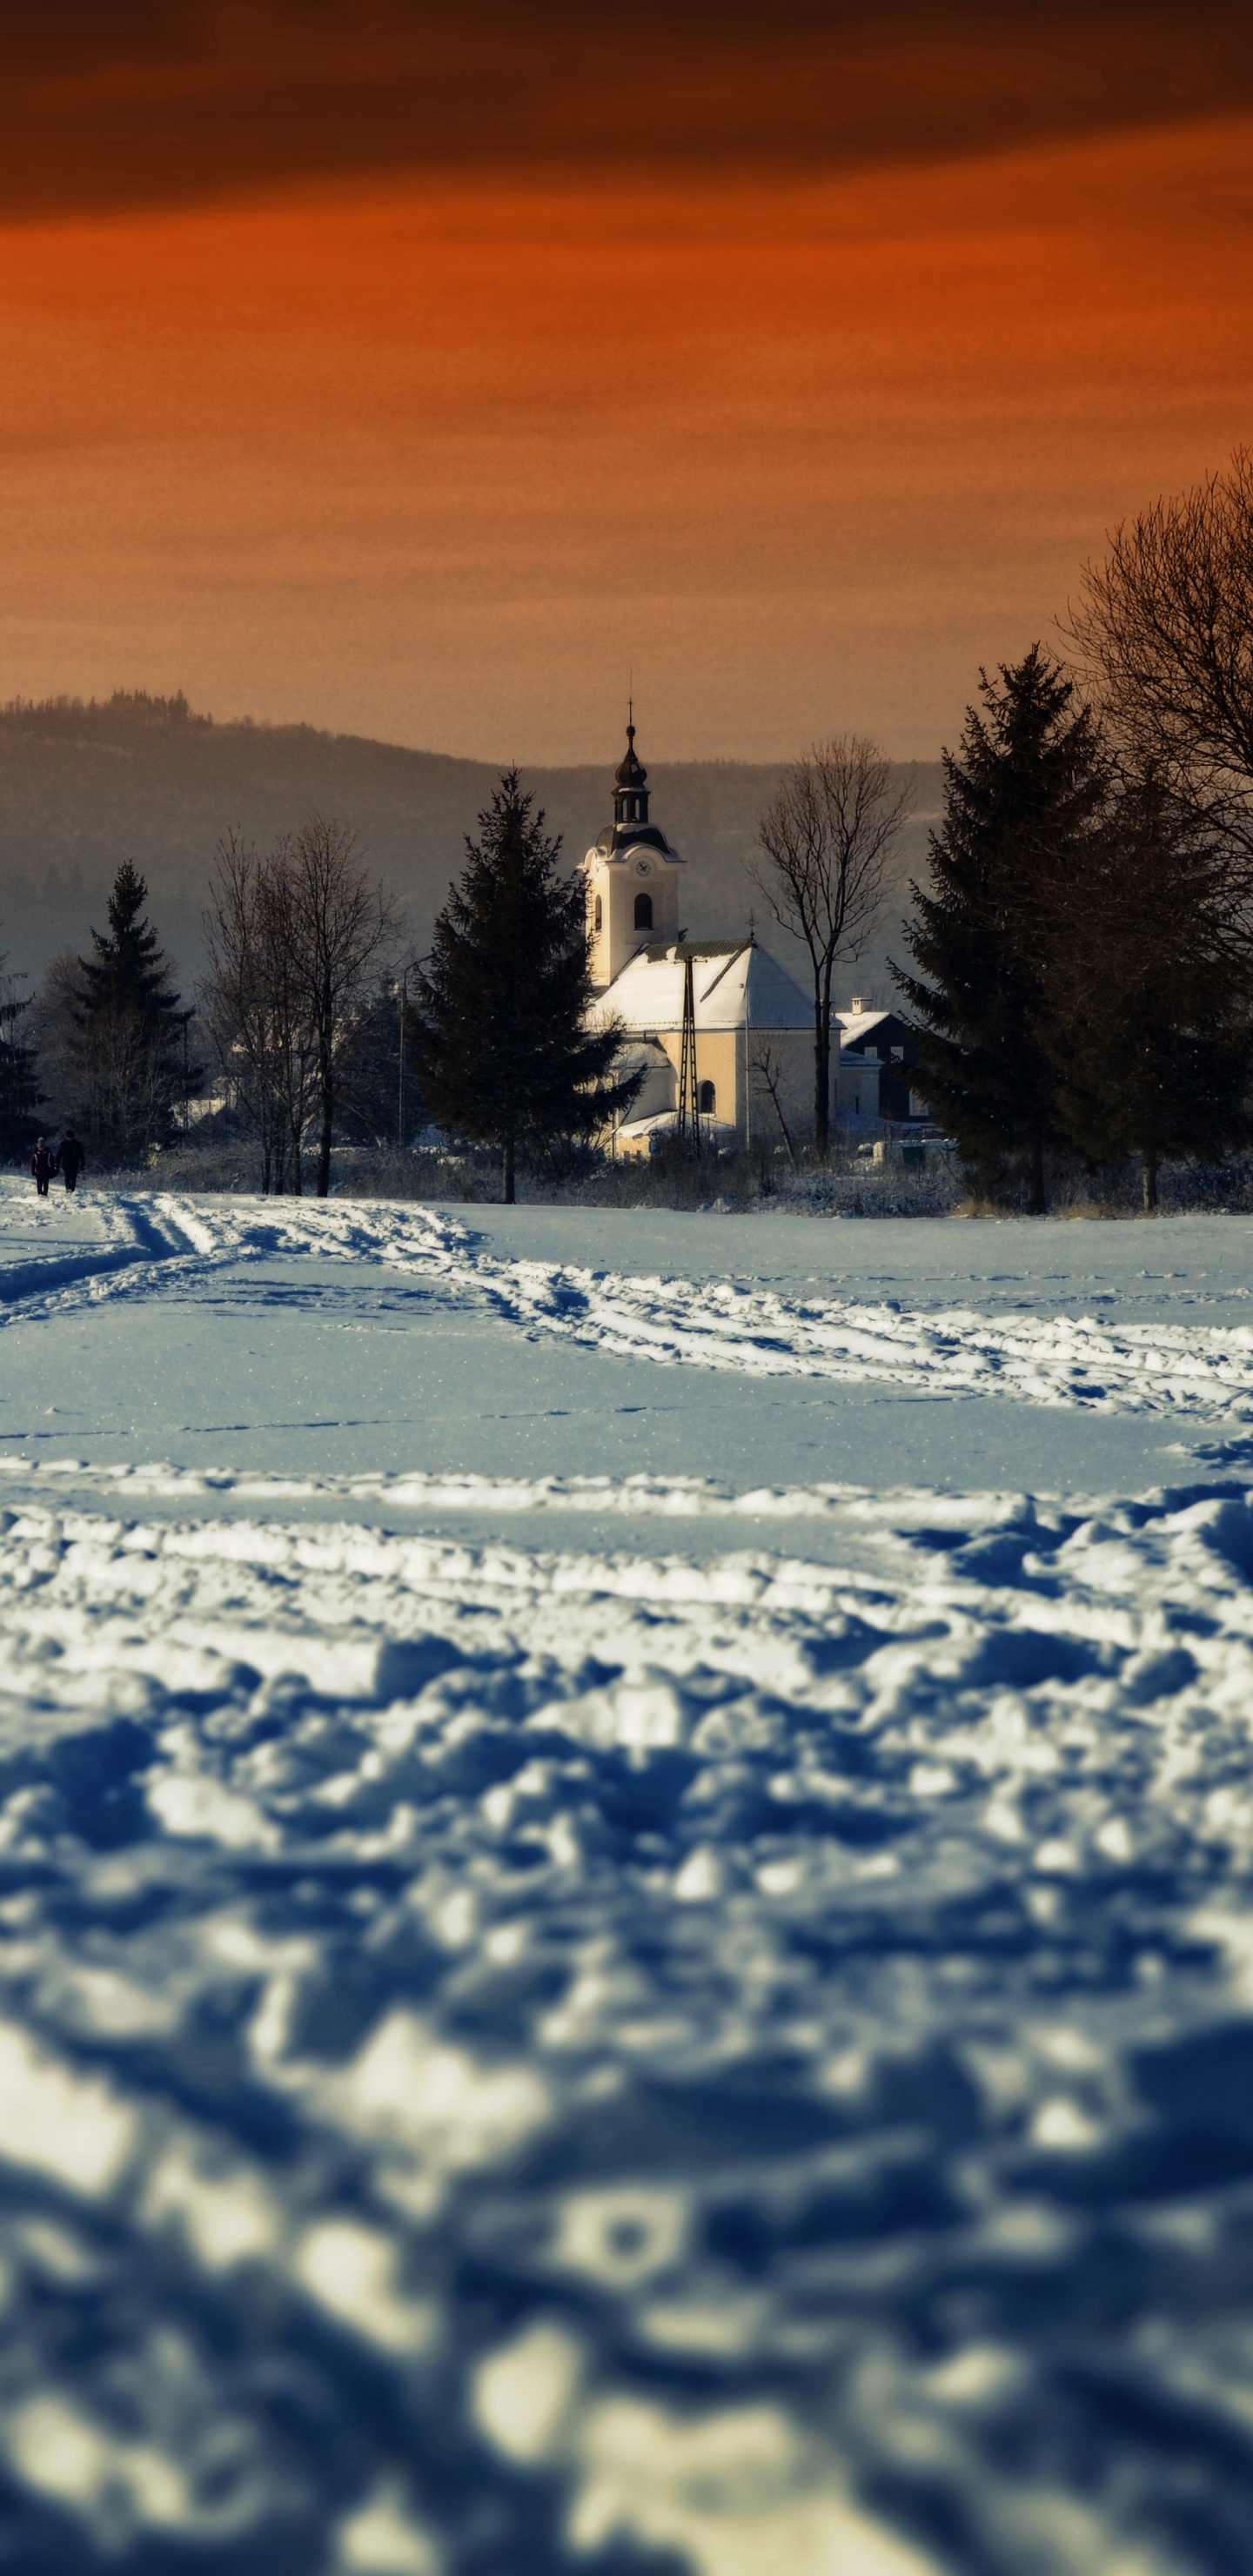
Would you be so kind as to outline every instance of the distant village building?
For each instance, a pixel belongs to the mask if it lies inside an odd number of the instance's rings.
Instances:
[[[650,819],[647,771],[636,754],[634,722],[628,722],[626,754],[614,777],[614,816],[584,856],[596,1023],[616,1022],[623,1031],[622,1065],[644,1076],[630,1119],[617,1129],[616,1149],[623,1154],[645,1153],[678,1122],[682,1108],[685,1024],[691,1057],[688,1093],[704,1138],[721,1143],[804,1141],[812,1129],[814,1028],[812,1001],[754,937],[688,941],[684,935],[684,877],[688,862]],[[896,1016],[859,1001],[836,1016],[832,1110],[839,1124],[862,1131],[911,1115],[907,1068],[915,1059],[912,1035]]]
[[[884,1121],[900,1124],[925,1116],[924,1108],[911,1092],[909,1074],[918,1061],[916,1033],[894,1013],[877,1008],[870,1000],[856,996],[849,1007],[833,1014],[839,1030],[836,1115],[840,1126],[856,1131],[876,1127]]]

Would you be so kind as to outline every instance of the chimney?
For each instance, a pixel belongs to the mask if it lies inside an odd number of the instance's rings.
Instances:
[[[875,1007],[868,997],[853,997],[851,1004],[851,1009],[854,1014],[860,1014],[869,1012]]]

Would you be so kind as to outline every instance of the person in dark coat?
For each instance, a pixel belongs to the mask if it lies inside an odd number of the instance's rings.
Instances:
[[[85,1152],[72,1127],[67,1127],[59,1150],[58,1167],[64,1178],[66,1193],[75,1193],[78,1178],[85,1167]]]
[[[49,1149],[45,1139],[41,1135],[30,1158],[30,1168],[36,1182],[37,1194],[41,1197],[47,1198],[49,1182],[56,1168],[55,1158]]]

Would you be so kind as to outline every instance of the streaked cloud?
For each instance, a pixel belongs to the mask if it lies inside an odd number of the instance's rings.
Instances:
[[[70,0],[52,10],[4,13],[0,70],[7,107],[0,163],[0,215],[16,217],[182,202],[327,181],[472,171],[694,182],[711,172],[812,176],[876,164],[956,158],[1042,139],[1076,137],[1233,111],[1253,98],[1253,15],[1222,0],[1180,10],[1176,0],[1021,0],[1012,13],[985,0],[944,7],[893,0],[876,9],[839,0],[639,0],[639,6],[587,9],[584,0],[463,0],[324,0]]]
[[[6,528],[0,695],[181,684],[201,707],[313,720],[485,757],[595,758],[633,662],[652,755],[778,756],[813,735],[852,723],[919,757],[953,737],[980,663],[1018,652],[1049,624],[1112,520],[1220,463],[1253,415],[1253,119],[1057,144],[929,169],[858,171],[793,189],[740,181],[683,193],[624,174],[616,191],[408,179],[379,192],[13,227],[0,238],[0,302],[8,361],[0,390],[0,497]]]

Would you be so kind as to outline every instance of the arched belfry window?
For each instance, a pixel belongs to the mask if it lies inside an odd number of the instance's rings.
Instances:
[[[716,1112],[716,1087],[712,1080],[704,1080],[699,1086],[698,1106],[700,1115],[714,1116]]]
[[[603,925],[603,907],[602,898],[598,893],[595,898],[593,922],[594,934],[600,935]]]
[[[636,930],[651,930],[653,926],[653,910],[652,897],[647,893],[641,892],[636,895],[634,906],[634,926]]]

